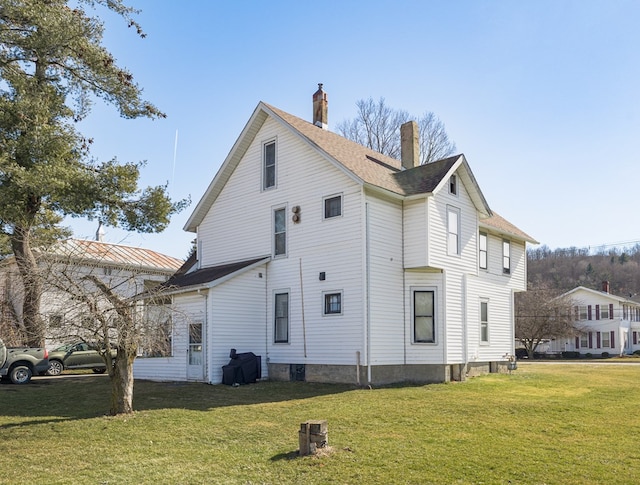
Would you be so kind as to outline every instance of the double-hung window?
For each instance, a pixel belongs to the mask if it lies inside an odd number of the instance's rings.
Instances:
[[[427,291],[417,290],[413,292],[413,332],[414,342],[419,343],[435,343],[435,291]]]
[[[447,250],[449,255],[460,255],[460,209],[448,206],[447,209]]]
[[[605,348],[611,348],[610,333],[607,331],[601,333],[601,346]]]
[[[274,343],[289,343],[289,293],[284,292],[282,293],[275,293],[274,298]]]
[[[276,140],[265,143],[263,146],[263,191],[276,186]]]
[[[480,232],[479,235],[479,240],[478,244],[479,250],[479,267],[482,269],[487,269],[488,259],[487,255],[487,251],[488,237],[486,233]]]
[[[286,208],[278,208],[273,211],[274,217],[273,225],[274,235],[274,256],[281,256],[286,255]]]
[[[480,301],[480,343],[489,343],[489,330],[488,301]]]
[[[506,240],[503,240],[503,274],[511,274],[511,248],[510,241]]]

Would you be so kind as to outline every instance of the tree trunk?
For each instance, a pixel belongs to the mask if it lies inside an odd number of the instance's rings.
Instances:
[[[30,231],[28,227],[16,225],[10,238],[12,248],[22,280],[24,289],[23,312],[22,317],[25,334],[23,343],[29,346],[39,347],[44,345],[44,323],[40,314],[40,303],[43,285],[36,260],[30,245]]]
[[[135,354],[128,355],[119,348],[115,366],[109,372],[111,380],[111,402],[110,415],[129,414],[133,412],[133,390],[134,386],[133,367],[133,363],[135,359]]]

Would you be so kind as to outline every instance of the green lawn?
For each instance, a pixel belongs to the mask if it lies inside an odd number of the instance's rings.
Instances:
[[[349,386],[268,382],[234,388],[199,384],[135,382],[135,415],[107,418],[109,385],[108,377],[88,375],[74,378],[36,379],[26,387],[0,383],[0,484],[138,484],[143,483],[166,484],[368,484],[373,483],[436,484],[628,484],[640,482],[640,365],[540,364],[523,364],[511,375],[487,375],[462,383],[370,389],[357,389]],[[297,458],[299,424],[309,419],[327,419],[330,447],[317,456]]]

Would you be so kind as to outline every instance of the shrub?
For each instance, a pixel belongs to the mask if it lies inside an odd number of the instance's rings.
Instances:
[[[566,358],[570,359],[575,358],[579,358],[580,354],[579,352],[575,351],[563,351],[562,354],[561,352],[562,358]]]
[[[605,352],[607,351],[603,352],[602,351],[601,357],[604,358],[609,358],[610,356],[609,352]]]
[[[633,352],[633,355],[637,355],[640,356],[640,350],[637,350]]]

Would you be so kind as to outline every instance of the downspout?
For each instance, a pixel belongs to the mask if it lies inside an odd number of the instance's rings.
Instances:
[[[464,368],[460,370],[461,374],[464,370],[466,373],[466,368],[468,360],[468,280],[468,275],[465,273],[463,276],[463,296],[462,309],[463,313],[462,318],[462,335],[463,347],[462,351],[463,363]],[[462,374],[459,379],[462,380]]]
[[[372,381],[371,362],[370,316],[370,230],[369,209],[369,205],[368,201],[365,205],[365,291],[366,313],[365,317],[366,321],[366,354],[367,376],[367,382],[370,386]]]
[[[269,331],[269,323],[268,290],[268,263],[264,265],[264,301],[265,305],[264,307],[265,337],[264,341],[265,347],[265,360],[268,376],[268,365],[270,360],[269,353],[269,337],[268,339]]]
[[[401,246],[402,283],[402,299],[403,317],[402,321],[403,325],[403,364],[407,366],[407,329],[406,306],[406,282],[405,259],[405,217],[404,198],[401,203],[402,214],[401,221],[401,228],[402,232],[401,237],[402,248]]]

